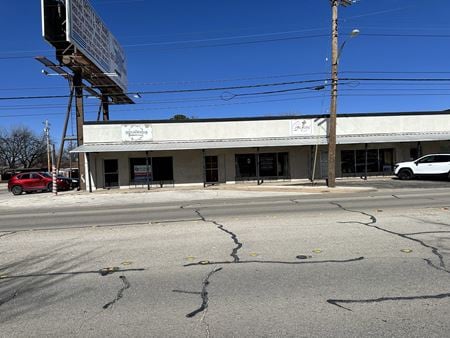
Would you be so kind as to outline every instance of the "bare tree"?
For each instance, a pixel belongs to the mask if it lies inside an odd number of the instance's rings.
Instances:
[[[14,144],[14,140],[10,136],[8,132],[3,128],[0,132],[0,155],[1,161],[5,163],[8,167],[12,169],[16,168],[18,161],[18,149]]]
[[[9,168],[14,169],[19,167],[26,168],[30,168],[40,164],[45,163],[46,149],[46,144],[44,136],[37,135],[30,129],[23,126],[14,127],[9,131],[4,129],[0,131],[0,162],[4,162]]]

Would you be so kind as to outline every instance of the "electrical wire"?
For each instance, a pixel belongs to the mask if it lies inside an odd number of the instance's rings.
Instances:
[[[276,99],[242,102],[236,102],[215,104],[199,105],[180,106],[158,107],[148,107],[124,109],[117,109],[110,112],[128,112],[151,111],[158,111],[162,110],[171,111],[179,109],[208,108],[226,106],[243,105],[264,103],[273,102],[277,102],[294,101],[308,99],[323,99],[323,95],[314,95],[310,96],[307,96],[291,98]],[[430,94],[411,93],[399,94],[391,94],[387,93],[385,94],[379,93],[381,94],[340,94],[340,97],[390,97],[425,96],[447,96],[450,94],[440,94],[436,93]],[[65,113],[53,113],[45,112],[47,113],[26,114],[0,115],[0,118],[19,117],[29,117],[53,115],[65,115]],[[89,112],[85,111],[85,115],[95,115],[97,112]]]
[[[450,34],[397,34],[371,33],[362,33],[360,34],[365,36],[380,37],[405,37],[424,38],[450,38]]]
[[[307,83],[323,82],[329,79],[317,79],[313,80],[306,80],[285,82],[269,83],[246,85],[223,87],[215,87],[192,89],[177,89],[171,90],[149,91],[145,91],[122,93],[108,93],[107,96],[111,97],[115,96],[139,94],[168,94],[189,93],[202,92],[219,91],[223,91],[237,89],[243,89],[256,88],[278,86],[282,86],[298,84]],[[40,96],[24,96],[4,97],[0,97],[0,100],[18,100],[39,99],[43,99],[66,98],[70,95],[42,95]],[[91,95],[82,95],[85,97],[89,97]]]
[[[284,74],[272,75],[249,77],[245,77],[221,79],[208,79],[200,80],[178,81],[171,81],[149,82],[129,82],[128,85],[131,86],[146,86],[169,85],[185,85],[207,83],[233,82],[240,81],[250,81],[268,79],[308,76],[327,75],[330,73],[328,72],[310,72],[308,73],[300,73]],[[1,91],[26,90],[35,90],[50,89],[67,88],[67,84],[66,86],[53,86],[31,87],[6,87],[0,88]],[[99,88],[112,87],[111,85],[99,85],[94,88]],[[75,86],[76,89],[79,86]]]
[[[329,37],[329,34],[316,34],[312,35],[305,35],[284,37],[267,39],[263,39],[248,41],[244,41],[223,43],[199,45],[184,46],[168,48],[152,49],[152,51],[161,51],[196,48],[204,48],[221,47],[232,46],[247,45],[263,43],[286,41],[314,38]],[[205,39],[172,41],[166,42],[127,44],[122,45],[123,48],[150,47],[155,47],[171,45],[175,45],[193,43],[218,41],[229,40],[233,39],[246,38],[245,36],[240,36],[236,37],[229,37]],[[0,53],[1,54],[9,54],[11,55],[0,56],[0,60],[17,59],[23,59],[32,58],[32,56],[16,55],[12,53],[51,53],[52,49],[47,49],[45,50],[27,50],[5,51]],[[252,36],[262,36],[279,35],[284,33],[268,33],[259,35],[257,34]],[[64,39],[59,42],[66,42]]]
[[[317,34],[313,35],[305,35],[256,40],[214,44],[204,45],[180,46],[180,47],[157,49],[152,49],[152,51],[162,51],[195,48],[206,48],[232,46],[246,45],[264,43],[286,41],[312,38],[329,37],[329,34]],[[262,36],[269,36],[287,34],[291,34],[298,31],[286,31],[284,32],[279,32],[255,34],[251,35],[235,36],[217,38],[190,40],[185,40],[147,43],[129,44],[125,44],[121,47],[127,48],[144,47],[153,47],[171,45],[206,42],[229,40],[235,39],[239,39]],[[361,33],[361,35],[375,37],[403,37],[426,38],[450,38],[450,34],[404,34],[382,33]],[[39,52],[50,53],[54,50],[47,49],[45,50],[22,50],[6,51],[0,52],[0,54],[11,54],[4,56],[0,56],[0,60],[29,59],[34,57],[30,56],[16,55],[12,53],[34,53]],[[324,30],[320,28],[315,29],[309,29],[309,31],[318,30]],[[306,29],[299,31],[307,31]]]
[[[107,96],[111,97],[124,95],[143,94],[141,95],[171,94],[190,93],[233,90],[238,89],[245,89],[267,87],[283,86],[308,83],[324,83],[330,81],[330,79],[327,78],[323,79],[315,79],[296,81],[292,81],[246,85],[222,87],[214,87],[191,89],[176,89],[170,90],[148,91],[142,91],[122,93],[108,93]],[[360,82],[364,81],[371,82],[445,82],[450,82],[450,78],[356,78],[344,77],[339,79],[340,81],[355,82]],[[65,98],[70,97],[67,95],[42,95],[40,96],[24,96],[0,97],[1,101],[10,100],[48,99]],[[90,95],[85,94],[84,97],[89,97]]]
[[[207,83],[233,82],[242,81],[252,81],[256,80],[269,79],[310,76],[325,75],[329,75],[329,72],[311,72],[307,73],[300,73],[284,74],[248,77],[212,79],[181,81],[171,81],[149,82],[129,82],[128,86],[146,86],[185,85]],[[450,71],[380,71],[362,70],[358,71],[344,70],[338,72],[341,74],[408,74],[414,75],[423,74],[450,74]],[[22,87],[1,87],[0,91],[14,91],[33,90],[56,89],[66,89],[68,85],[62,86]],[[113,87],[112,85],[99,85],[94,88],[104,88]],[[129,92],[133,93],[140,92],[139,88],[132,91],[130,87]]]

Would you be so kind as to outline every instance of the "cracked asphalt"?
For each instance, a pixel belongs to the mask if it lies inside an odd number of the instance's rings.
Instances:
[[[86,195],[86,204],[59,208],[42,202],[28,213],[6,203],[0,205],[0,337],[96,337],[100,336],[163,337],[371,337],[446,337],[450,328],[450,187],[440,186],[394,190],[388,187],[344,194],[267,194],[210,199],[149,201],[147,195],[116,206],[97,200],[94,207],[89,205],[90,195]]]

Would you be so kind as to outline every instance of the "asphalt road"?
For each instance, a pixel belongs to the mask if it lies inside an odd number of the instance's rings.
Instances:
[[[0,306],[1,337],[75,336],[80,337],[114,336],[151,337],[321,337],[325,336],[342,337],[441,337],[448,336],[450,308],[450,188],[416,188],[398,191],[387,189],[365,193],[308,195],[178,202],[67,208],[47,208],[24,213],[20,209],[3,210],[0,220]]]

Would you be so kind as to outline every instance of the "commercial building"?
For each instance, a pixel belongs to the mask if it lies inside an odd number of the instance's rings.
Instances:
[[[184,120],[110,121],[86,122],[84,126],[84,143],[73,151],[86,154],[87,190],[117,187],[126,188],[191,184],[227,184],[245,181],[290,180],[327,178],[327,115],[304,115],[296,116]],[[422,154],[441,152],[450,153],[450,111],[434,112],[394,113],[372,113],[337,115],[337,149],[336,153],[337,177],[391,174],[395,162],[416,158]]]

